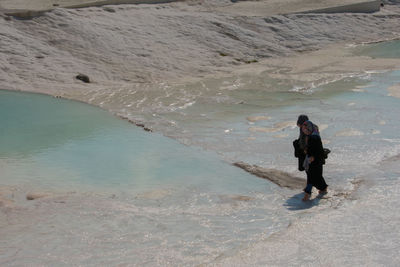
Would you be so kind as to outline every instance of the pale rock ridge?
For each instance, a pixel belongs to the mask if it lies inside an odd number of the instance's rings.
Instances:
[[[28,20],[7,19],[1,21],[1,45],[0,56],[2,63],[0,78],[5,89],[39,90],[48,93],[61,90],[65,97],[82,99],[71,92],[75,89],[79,92],[86,91],[87,87],[71,80],[79,73],[85,73],[98,82],[89,89],[100,90],[113,84],[117,85],[180,79],[184,77],[198,77],[217,72],[226,72],[240,64],[249,63],[272,57],[293,55],[293,53],[319,49],[327,45],[339,42],[356,42],[394,38],[400,35],[399,14],[303,14],[283,15],[267,17],[248,17],[223,14],[215,12],[199,12],[196,8],[183,5],[169,5],[141,6],[126,5],[114,7],[115,12],[108,12],[98,7],[72,10],[56,9],[41,16]]]

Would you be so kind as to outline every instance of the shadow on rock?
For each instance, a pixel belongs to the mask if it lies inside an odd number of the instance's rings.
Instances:
[[[308,201],[302,201],[302,199],[304,195],[304,193],[299,193],[295,195],[288,199],[284,205],[289,210],[295,211],[296,210],[302,210],[311,208],[319,204],[319,203],[321,199],[317,197],[314,198]]]

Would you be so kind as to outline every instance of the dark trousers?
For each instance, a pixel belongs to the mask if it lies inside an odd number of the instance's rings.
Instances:
[[[313,186],[317,188],[317,189],[322,191],[326,189],[328,185],[326,183],[322,175],[323,171],[323,165],[321,164],[316,164],[311,163],[309,166],[309,170],[305,173],[307,173],[307,187],[303,190],[307,193],[311,194],[312,185]]]

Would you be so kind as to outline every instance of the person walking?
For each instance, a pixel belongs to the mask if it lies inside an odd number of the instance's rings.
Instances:
[[[305,136],[305,157],[303,165],[307,175],[307,184],[304,190],[305,194],[302,201],[306,201],[310,199],[313,186],[317,188],[320,194],[326,194],[328,185],[326,183],[323,177],[324,151],[321,139],[319,132],[318,127],[308,120],[301,125],[301,130]]]

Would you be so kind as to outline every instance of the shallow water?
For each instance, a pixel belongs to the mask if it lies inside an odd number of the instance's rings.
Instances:
[[[46,187],[52,188],[85,186],[98,190],[106,189],[112,186],[119,190],[141,192],[145,189],[158,188],[164,186],[198,186],[201,190],[227,193],[253,191],[263,184],[257,179],[220,160],[216,154],[199,149],[187,147],[157,133],[149,133],[100,109],[80,103],[39,95],[0,91],[0,104],[2,116],[1,147],[0,158],[4,165],[2,177],[3,182],[19,184],[26,183],[39,188]],[[249,180],[254,181],[253,185],[248,184]],[[239,182],[241,190],[237,191]]]
[[[166,126],[159,123],[158,128],[182,142],[218,151],[224,159],[230,162],[243,161],[271,168],[294,172],[296,167],[293,163],[291,142],[299,135],[295,122],[299,114],[308,114],[311,120],[320,126],[323,140],[332,151],[327,169],[347,168],[352,171],[355,165],[380,162],[386,155],[397,154],[398,146],[394,145],[399,128],[399,124],[393,114],[399,111],[399,99],[389,96],[388,88],[398,83],[400,75],[398,71],[385,73],[377,72],[355,74],[332,82],[304,90],[299,90],[294,87],[273,91],[254,85],[249,77],[237,77],[237,80],[247,81],[232,91],[222,91],[220,96],[225,101],[217,102],[215,95],[206,101],[199,99],[193,105],[175,113],[164,113],[159,116],[177,126],[171,130],[165,129]],[[253,78],[268,85],[269,78]],[[221,88],[222,84],[227,84],[227,80],[221,79],[215,88]],[[189,85],[188,91],[199,85]],[[364,157],[368,153],[368,160]]]
[[[170,88],[166,85],[148,94],[145,90],[132,94],[132,89],[121,90],[111,97],[93,97],[92,103],[111,101],[126,103],[124,110],[112,110],[132,118],[142,118],[150,122],[154,129],[180,141],[180,143],[157,133],[149,133],[100,109],[80,103],[37,95],[0,91],[1,130],[0,147],[1,184],[5,189],[0,194],[14,200],[6,217],[0,219],[0,225],[6,230],[0,230],[0,263],[7,265],[77,265],[189,265],[218,262],[263,241],[272,234],[287,228],[291,222],[320,210],[336,207],[352,189],[356,179],[373,180],[379,175],[380,188],[374,187],[369,191],[385,191],[384,185],[396,183],[399,169],[389,161],[382,167],[380,161],[400,154],[400,122],[397,117],[400,111],[399,99],[388,95],[387,88],[400,82],[400,71],[361,73],[322,80],[309,84],[298,80],[282,81],[275,79],[266,72],[262,75],[220,78]],[[325,176],[333,197],[305,204],[301,202],[301,193],[279,188],[268,182],[250,175],[226,163],[240,160],[297,174],[291,141],[299,134],[294,122],[301,113],[308,114],[313,121],[319,125],[325,146],[332,150],[325,167]],[[30,192],[45,192],[51,196],[29,202],[18,196]],[[44,244],[40,249],[36,243]]]
[[[312,120],[324,128],[323,137],[326,142],[333,142],[339,134],[341,139],[345,139],[344,135],[361,136],[365,138],[373,132],[376,138],[381,126],[367,126],[353,119],[361,116],[380,124],[385,123],[383,119],[377,121],[375,112],[387,116],[389,111],[385,110],[386,100],[392,103],[398,101],[390,97],[382,98],[375,111],[362,106],[370,105],[379,90],[386,95],[388,87],[397,83],[397,72],[385,77],[385,70],[356,73],[319,73],[307,74],[309,78],[293,75],[283,78],[279,74],[291,71],[284,69],[269,69],[258,75],[227,76],[220,78],[211,78],[196,82],[179,85],[160,84],[142,88],[125,88],[113,93],[112,98],[105,95],[92,95],[88,102],[103,105],[115,112],[136,121],[143,121],[152,128],[187,145],[197,146],[218,152],[228,162],[243,161],[294,172],[291,155],[291,141],[297,136],[296,119],[299,113],[308,113]],[[398,53],[399,40],[393,42],[359,46],[348,50],[358,54],[368,55],[370,50],[381,51],[381,57],[389,57]],[[381,78],[379,89],[369,89]],[[393,132],[389,128],[385,131]]]
[[[206,261],[226,251],[273,233],[288,224],[289,217],[284,215],[286,208],[281,205],[282,198],[277,187],[223,161],[214,153],[186,146],[156,133],[149,133],[100,109],[80,103],[39,95],[4,91],[0,91],[1,132],[0,136],[1,144],[0,163],[1,169],[0,202],[11,209],[11,213],[0,219],[0,224],[10,227],[2,234],[0,263],[27,264],[51,264],[62,261],[70,265],[81,261],[85,254],[91,254],[90,264],[102,264],[116,261],[115,254],[119,250],[134,252],[135,258],[126,255],[122,262],[133,264],[154,264],[156,260],[165,261],[175,251],[174,262]],[[30,193],[46,195],[32,204],[23,198]],[[46,247],[32,249],[38,241],[44,243]],[[151,251],[164,248],[156,259]],[[97,242],[108,243],[101,247],[96,247]],[[18,255],[33,255],[34,259],[22,257]],[[106,250],[112,250],[111,257]],[[136,254],[144,250],[143,255]]]
[[[400,56],[400,41],[398,40],[395,40],[391,41],[383,42],[372,44],[367,44],[363,46],[355,48],[355,54],[358,55],[366,55],[375,58],[399,58]]]

